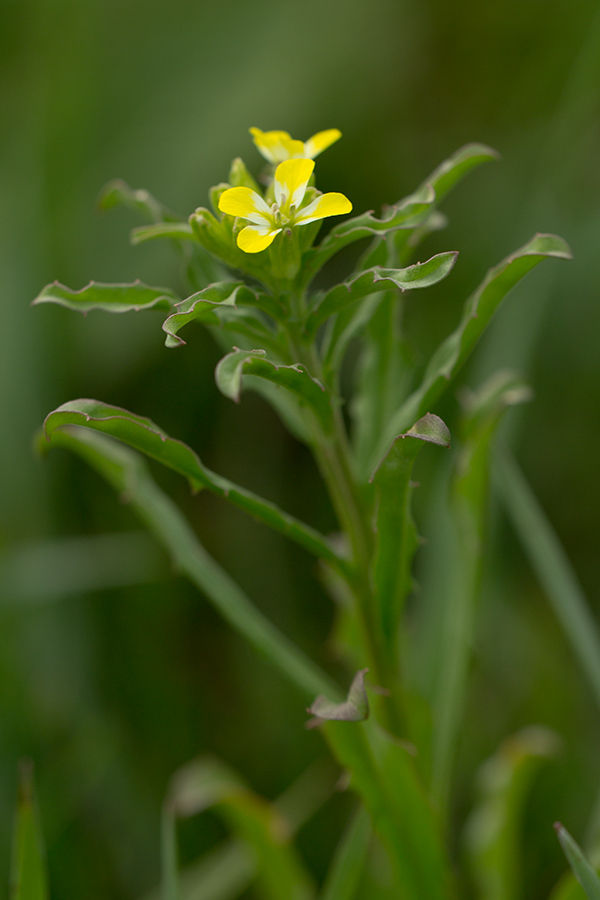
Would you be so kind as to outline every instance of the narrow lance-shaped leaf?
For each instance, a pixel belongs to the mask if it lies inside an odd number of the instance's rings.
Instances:
[[[478,143],[470,143],[460,148],[446,160],[439,165],[423,182],[420,189],[424,189],[429,185],[434,189],[436,206],[462,178],[472,170],[485,162],[498,160],[501,156],[498,152],[486,145]]]
[[[582,887],[588,900],[600,900],[600,878],[587,860],[578,844],[562,824],[557,822],[555,828],[564,853],[575,876]]]
[[[400,228],[409,227],[422,222],[431,208],[435,198],[434,190],[429,185],[401,201],[398,205],[392,206],[382,218],[378,219],[370,213],[365,213],[334,226],[318,247],[311,249],[304,254],[302,283],[306,285],[330,258],[341,249],[349,244],[366,237],[383,236]]]
[[[489,493],[489,466],[490,446],[503,413],[508,407],[531,399],[531,390],[510,372],[498,372],[475,392],[464,398],[461,426],[462,442],[454,467],[450,507],[453,527],[448,537],[452,565],[445,578],[446,586],[439,623],[439,642],[436,654],[438,673],[433,701],[433,762],[432,791],[438,806],[443,812],[447,810],[453,765],[461,728],[469,665],[476,620],[482,562],[484,555]]]
[[[105,478],[121,496],[126,499],[170,555],[176,568],[188,577],[202,592],[224,619],[259,651],[307,697],[321,692],[333,697],[340,696],[339,688],[323,671],[280,631],[265,618],[228,574],[210,557],[177,507],[155,484],[141,458],[130,450],[105,435],[84,429],[67,427],[53,431],[51,445],[63,446],[79,455]],[[47,446],[41,437],[41,449]]]
[[[433,810],[416,773],[414,762],[405,744],[389,736],[371,718],[365,722],[355,723],[332,721],[324,722],[321,727],[337,759],[351,775],[350,786],[359,794],[388,853],[394,876],[394,886],[403,900],[444,900],[453,895],[450,887],[451,873]]]
[[[257,856],[257,873],[263,896],[269,900],[280,900],[284,897],[293,900],[310,900],[314,895],[313,886],[291,843],[292,829],[277,808],[250,790],[236,773],[217,760],[199,759],[183,767],[172,779],[169,799],[177,815],[187,817],[212,808],[225,819],[236,835],[249,844]]]
[[[435,415],[428,414],[417,422],[407,433],[396,437],[387,453],[378,466],[371,479],[376,488],[376,508],[375,523],[376,543],[373,574],[377,597],[376,622],[387,657],[387,670],[393,670],[395,666],[398,633],[404,601],[411,588],[411,563],[418,546],[418,539],[410,507],[412,490],[411,475],[415,460],[425,442],[448,448],[450,444],[450,433],[443,421]]]
[[[10,892],[11,900],[49,900],[49,893],[44,852],[34,792],[33,773],[33,763],[29,760],[23,760],[20,765],[17,810],[13,838],[10,884]]]
[[[161,239],[172,239],[197,242],[197,239],[190,224],[186,222],[160,222],[133,228],[130,234],[131,244],[136,245],[152,240]]]
[[[45,286],[37,297],[32,302],[32,306],[44,303],[54,303],[85,314],[96,309],[114,313],[120,313],[150,309],[170,309],[179,299],[171,290],[160,287],[152,287],[138,281],[128,284],[109,284],[92,281],[82,289],[73,290],[57,282]]]
[[[488,272],[482,284],[466,302],[460,323],[453,333],[446,338],[431,358],[421,385],[397,411],[390,421],[379,446],[377,456],[381,454],[395,433],[401,432],[413,421],[434,405],[468,357],[506,294],[533,268],[546,258],[572,259],[571,252],[565,241],[555,235],[539,234]]]
[[[301,405],[309,408],[315,415],[325,433],[330,433],[333,427],[333,420],[330,396],[324,386],[310,375],[302,365],[298,364],[289,366],[277,364],[266,358],[266,352],[261,349],[247,351],[236,349],[221,360],[217,366],[215,375],[218,387],[224,395],[238,402],[243,384],[243,375],[248,374],[257,376],[285,388],[293,394]]]
[[[479,772],[480,797],[465,828],[465,845],[468,861],[479,896],[496,900],[512,900],[520,895],[522,832],[522,821],[526,799],[534,776],[542,761],[556,754],[559,744],[557,736],[546,728],[530,727],[507,739],[493,756],[484,763]]]
[[[448,275],[456,262],[457,252],[453,251],[438,254],[425,262],[415,264],[403,269],[386,269],[379,267],[374,267],[331,289],[309,315],[306,322],[305,329],[308,335],[312,335],[327,318],[342,311],[362,298],[369,294],[395,288],[404,291],[428,287],[440,281]]]
[[[304,547],[337,567],[345,565],[330,546],[324,536],[283,511],[273,504],[221,477],[204,466],[194,451],[184,443],[172,438],[151,420],[120,408],[89,399],[82,399],[65,403],[47,416],[44,425],[44,432],[47,439],[51,439],[56,430],[70,424],[83,427],[108,434],[186,477],[193,490],[209,489],[269,526],[298,542]]]
[[[336,848],[319,900],[355,900],[357,890],[363,871],[372,835],[372,826],[366,810],[361,805],[350,822]]]

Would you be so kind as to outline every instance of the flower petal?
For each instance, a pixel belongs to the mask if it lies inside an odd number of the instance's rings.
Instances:
[[[270,162],[275,165],[290,158],[301,157],[304,155],[304,146],[303,142],[292,139],[288,132],[280,131],[274,131],[264,132],[257,128],[249,128],[255,144],[260,153]]]
[[[294,224],[299,225],[303,225],[316,220],[331,216],[349,213],[352,209],[352,204],[343,194],[335,192],[329,192],[318,197],[294,216]]]
[[[237,236],[237,243],[239,248],[247,253],[257,253],[265,249],[271,244],[275,237],[282,229],[271,229],[270,227],[261,225],[252,225],[244,228]]]
[[[218,208],[227,214],[245,218],[258,224],[264,224],[265,219],[270,223],[272,219],[270,207],[261,196],[250,188],[243,186],[226,189],[219,199]]]
[[[326,149],[332,144],[338,140],[342,135],[338,129],[329,129],[320,132],[312,136],[304,145],[304,153],[305,157],[312,159]]]
[[[274,188],[276,200],[281,209],[287,213],[291,204],[297,209],[303,200],[307,185],[314,168],[314,161],[307,159],[290,159],[278,165],[274,177]]]

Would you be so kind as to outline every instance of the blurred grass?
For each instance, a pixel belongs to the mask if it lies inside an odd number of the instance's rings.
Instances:
[[[92,211],[99,188],[113,176],[148,189],[182,214],[205,202],[206,188],[226,177],[230,160],[240,154],[254,170],[261,164],[246,132],[249,126],[285,128],[302,139],[324,127],[340,127],[345,137],[319,161],[321,186],[349,194],[356,209],[375,208],[412,190],[438,162],[467,140],[481,140],[500,150],[504,161],[475,174],[445,205],[451,228],[429,240],[427,255],[450,248],[462,251],[450,280],[411,302],[406,324],[423,358],[457,320],[462,300],[488,268],[539,230],[560,232],[573,247],[576,262],[533,275],[513,295],[464,378],[475,386],[498,365],[515,365],[529,378],[538,397],[526,410],[512,416],[512,441],[597,611],[597,538],[600,483],[596,476],[600,397],[599,208],[600,18],[593,0],[482,4],[380,0],[306,0],[302,4],[171,1],[4,0],[0,8],[0,78],[4,131],[0,154],[0,280],[3,310],[0,355],[0,551],[32,577],[30,552],[52,552],[55,540],[76,540],[93,555],[98,535],[132,531],[138,525],[95,476],[58,452],[40,465],[30,451],[32,436],[47,411],[75,395],[96,397],[144,413],[197,448],[207,464],[326,530],[334,525],[311,462],[256,397],[247,395],[238,409],[217,396],[212,374],[219,352],[199,330],[177,354],[163,348],[160,315],[79,318],[63,309],[28,307],[43,284],[57,278],[75,289],[96,278],[178,285],[178,271],[165,248],[127,246],[131,216],[122,210],[101,218]],[[275,797],[322,749],[317,735],[303,732],[304,712],[294,696],[181,579],[165,580],[166,566],[141,543],[129,557],[134,584],[119,586],[116,559],[111,583],[95,584],[88,568],[79,582],[63,555],[43,563],[49,583],[63,585],[51,598],[28,583],[27,600],[2,568],[0,822],[11,822],[17,757],[35,757],[55,897],[137,896],[157,885],[159,808],[171,771],[208,747],[242,772],[256,790]],[[558,870],[549,817],[562,818],[578,834],[597,786],[597,727],[587,690],[513,539],[498,523],[494,568],[488,571],[470,709],[473,719],[459,759],[459,818],[470,800],[470,771],[509,734],[532,722],[549,725],[565,737],[564,756],[549,766],[528,827],[536,836],[525,883],[536,900]],[[192,499],[177,479],[159,474],[187,510],[205,543],[273,620],[325,665],[331,612],[306,555],[208,496]],[[344,801],[338,797],[302,848],[322,876],[339,830]],[[183,857],[192,859],[221,832],[215,823],[184,834]],[[0,871],[8,872],[8,827],[0,828]],[[452,425],[453,402],[443,412]],[[268,447],[258,436],[268,427]]]

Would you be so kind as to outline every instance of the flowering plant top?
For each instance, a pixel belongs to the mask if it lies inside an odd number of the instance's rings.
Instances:
[[[237,236],[238,247],[247,253],[257,253],[267,248],[285,227],[305,225],[329,216],[345,214],[352,210],[352,204],[343,194],[332,192],[320,195],[303,207],[306,189],[315,165],[312,159],[297,158],[284,161],[277,166],[274,178],[274,188],[275,202],[270,206],[262,196],[249,187],[241,186],[226,189],[220,197],[218,205],[220,212],[247,220],[250,224],[242,229]]]

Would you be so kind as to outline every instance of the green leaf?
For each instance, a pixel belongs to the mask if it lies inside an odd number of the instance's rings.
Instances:
[[[331,257],[344,247],[360,239],[377,235],[381,237],[398,229],[412,227],[421,223],[431,209],[435,196],[433,189],[429,185],[390,208],[386,215],[379,220],[370,213],[365,213],[334,226],[318,247],[313,248],[305,253],[303,259],[303,276],[302,281],[305,286]]]
[[[412,586],[411,566],[413,557],[418,547],[418,538],[411,511],[411,499],[412,493],[411,476],[415,460],[424,443],[429,443],[448,448],[450,444],[450,433],[443,421],[435,415],[428,414],[422,418],[406,433],[395,438],[390,448],[370,479],[374,483],[376,494],[375,532],[376,540],[373,568],[373,577],[377,598],[375,618],[386,656],[387,670],[395,670],[399,630],[404,602]]]
[[[461,320],[454,332],[445,339],[431,358],[420,386],[393,415],[379,445],[377,456],[381,454],[394,435],[404,430],[410,422],[422,415],[435,404],[469,356],[502,300],[510,290],[533,268],[546,258],[571,259],[571,253],[567,244],[559,237],[547,234],[538,234],[530,241],[489,271],[482,283],[466,302]]]
[[[29,759],[20,762],[17,810],[13,838],[10,883],[10,900],[49,900],[49,889],[47,879],[45,857],[34,792],[33,765]]]
[[[154,197],[146,189],[133,189],[123,181],[118,178],[109,182],[102,190],[98,198],[97,205],[100,210],[106,210],[120,206],[125,206],[148,216],[152,221],[157,222],[169,221],[176,222],[182,221],[181,217],[170,210]]]
[[[176,824],[175,812],[172,804],[167,800],[163,805],[161,820],[161,900],[180,900],[177,845]]]
[[[429,185],[435,190],[435,202],[437,206],[454,186],[470,171],[485,162],[498,160],[501,156],[498,152],[486,145],[477,143],[469,143],[458,150],[450,157],[439,165],[422,184],[421,189]]]
[[[514,459],[506,452],[495,454],[493,473],[496,481],[498,497],[503,504],[534,570],[570,643],[581,668],[587,677],[597,703],[600,708],[600,634],[588,600],[582,590],[572,566],[550,522]]]
[[[564,826],[560,823],[556,823],[555,828],[563,850],[572,869],[578,881],[581,885],[585,893],[588,900],[600,900],[600,879],[595,871],[585,857],[581,849]]]
[[[452,251],[439,254],[423,263],[418,263],[403,269],[387,269],[375,267],[359,274],[328,291],[313,311],[309,314],[305,326],[306,333],[311,336],[327,318],[345,309],[367,295],[397,287],[402,291],[428,287],[440,281],[448,275],[456,262],[457,252]]]
[[[169,793],[169,801],[179,816],[187,817],[212,808],[224,818],[236,835],[254,850],[257,860],[257,874],[264,897],[270,900],[280,900],[285,897],[291,900],[310,900],[314,895],[314,889],[291,843],[292,829],[277,808],[251,791],[236,773],[217,760],[204,758],[192,762],[180,769],[173,777]]]
[[[151,287],[139,281],[128,284],[107,284],[93,281],[80,290],[73,290],[56,282],[45,286],[37,297],[32,302],[32,306],[44,303],[54,303],[85,314],[96,309],[114,313],[121,313],[146,309],[171,309],[178,298],[170,289]]]
[[[435,816],[416,773],[414,762],[405,745],[382,731],[372,718],[363,723],[324,722],[321,728],[339,762],[351,775],[350,785],[360,796],[387,851],[394,875],[394,884],[398,896],[406,900],[445,900],[452,895],[449,883],[451,879],[450,868],[440,836]]]
[[[290,391],[302,406],[308,406],[318,419],[325,434],[331,433],[333,426],[333,418],[330,397],[324,386],[310,375],[304,366],[297,364],[289,366],[277,364],[266,358],[266,351],[261,349],[247,351],[235,348],[233,352],[227,355],[218,363],[215,374],[218,387],[224,395],[238,402],[243,384],[243,375],[247,373],[267,380]]]
[[[175,305],[175,311],[163,323],[163,330],[167,333],[166,346],[171,347],[182,346],[185,342],[178,335],[179,330],[190,321],[201,319],[210,324],[219,324],[220,320],[213,311],[224,309],[236,310],[238,304],[253,307],[258,307],[271,314],[275,311],[276,317],[281,317],[283,311],[275,299],[252,290],[240,281],[235,282],[228,281],[212,284]]]
[[[137,245],[152,240],[164,238],[191,241],[196,242],[197,240],[192,228],[187,222],[160,222],[152,224],[133,228],[130,235],[132,245]]]
[[[283,511],[273,504],[221,477],[204,466],[197,455],[188,445],[171,437],[148,418],[139,416],[124,409],[89,399],[82,399],[67,402],[49,414],[44,423],[44,434],[49,441],[56,431],[66,425],[76,425],[108,434],[186,477],[193,490],[208,489],[301,545],[338,568],[345,565],[333,550],[324,536]]]
[[[368,669],[362,669],[357,672],[350,687],[345,701],[338,703],[333,702],[322,695],[317,696],[307,711],[319,720],[332,720],[352,722],[364,721],[369,715],[369,705],[364,683],[364,677]]]
[[[248,640],[251,645],[273,663],[305,696],[312,697],[316,692],[339,698],[341,693],[336,684],[292,642],[265,618],[228,574],[210,557],[177,507],[155,484],[141,458],[130,450],[104,435],[85,429],[68,426],[51,432],[51,446],[64,446],[81,457],[107,480],[122,498],[126,499],[170,555],[176,568],[188,577],[203,593],[227,622]]]
[[[371,822],[365,808],[361,805],[350,822],[337,847],[328,871],[324,886],[318,900],[354,900],[365,864],[372,834]]]
[[[447,811],[453,766],[460,733],[477,612],[482,564],[485,556],[489,493],[489,467],[490,447],[504,409],[530,398],[532,391],[510,372],[499,372],[482,385],[476,393],[463,396],[462,443],[454,465],[450,507],[453,528],[447,538],[452,565],[445,578],[446,586],[439,623],[439,637],[437,651],[437,680],[433,702],[433,766],[432,791],[439,808]]]
[[[524,806],[531,783],[541,761],[553,757],[557,751],[559,743],[555,734],[547,729],[538,726],[525,729],[503,742],[496,754],[486,761],[479,771],[480,797],[465,828],[465,846],[469,864],[479,895],[489,900],[512,900],[521,895],[520,882],[521,849],[524,845],[521,826]]]

